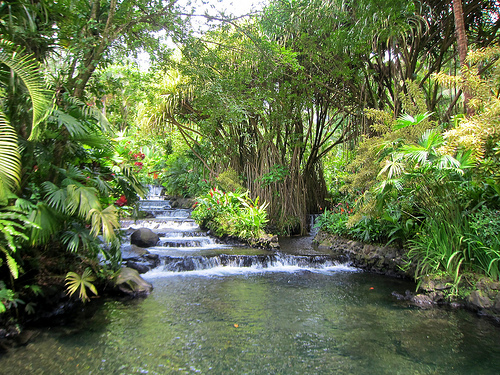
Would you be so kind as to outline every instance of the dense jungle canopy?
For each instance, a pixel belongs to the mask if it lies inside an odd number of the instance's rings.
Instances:
[[[23,284],[23,300],[38,292],[51,257],[74,257],[97,270],[97,254],[102,253],[112,270],[120,265],[119,217],[134,213],[134,203],[147,192],[146,184],[164,185],[168,194],[195,197],[216,186],[225,191],[248,191],[254,202],[267,202],[268,230],[280,234],[306,234],[308,214],[322,214],[321,228],[343,236],[405,246],[421,272],[448,272],[457,282],[462,270],[481,272],[498,279],[500,218],[499,57],[500,1],[488,0],[327,0],[270,0],[263,8],[242,17],[221,10],[224,4],[213,2],[208,5],[170,0],[1,0],[0,5],[0,276],[0,306],[13,307]],[[62,261],[49,272],[62,274],[83,267]],[[443,249],[449,255],[425,253],[428,247]],[[149,64],[139,63],[138,56],[148,55]]]

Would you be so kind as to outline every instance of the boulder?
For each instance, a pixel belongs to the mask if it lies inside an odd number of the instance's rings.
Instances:
[[[151,268],[150,264],[128,260],[126,263],[127,267],[131,268],[136,270],[141,274],[148,272]]]
[[[473,290],[467,299],[467,301],[472,308],[473,309],[477,310],[488,309],[492,307],[492,301],[486,296],[485,296],[483,291],[481,290]]]
[[[150,294],[153,289],[152,284],[143,279],[135,269],[125,267],[120,270],[120,272],[115,280],[115,284],[121,292],[131,296],[137,296],[146,295]]]
[[[122,259],[125,260],[133,259],[137,259],[141,257],[146,256],[150,254],[149,251],[143,248],[133,244],[132,245],[123,247],[122,250]]]
[[[134,231],[131,236],[131,244],[136,245],[140,247],[150,247],[154,246],[158,243],[159,239],[158,234],[147,228],[141,228]]]

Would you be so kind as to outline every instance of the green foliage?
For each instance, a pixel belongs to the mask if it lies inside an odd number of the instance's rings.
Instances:
[[[289,175],[289,171],[288,170],[285,166],[279,165],[274,165],[269,172],[261,176],[259,179],[263,186],[267,186],[274,183],[281,183],[285,181],[285,178]]]
[[[17,251],[22,245],[22,244],[27,242],[28,238],[25,232],[28,229],[32,227],[37,229],[38,226],[24,215],[21,210],[13,206],[8,206],[4,207],[0,207],[0,250],[5,258],[8,267],[13,278],[17,279],[19,275],[19,266],[16,258],[18,258]]]
[[[248,192],[243,193],[239,192],[224,192],[214,187],[206,194],[197,198],[196,204],[191,216],[200,226],[210,229],[218,236],[224,236],[228,235],[244,239],[256,239],[264,234],[264,228],[267,222],[267,214],[266,210],[267,204],[259,205],[259,197],[254,200],[249,198]]]
[[[410,250],[408,254],[410,261],[417,267],[415,276],[417,280],[428,274],[444,274],[451,278],[454,290],[458,291],[460,281],[463,274],[469,272],[474,272],[486,275],[494,280],[498,280],[500,276],[500,237],[496,231],[499,225],[498,212],[484,208],[467,218],[463,215],[445,216],[437,212],[427,217],[420,234],[410,241]]]
[[[500,210],[493,210],[489,209],[485,206],[482,206],[479,210],[470,214],[469,223],[470,229],[480,238],[485,245],[492,247],[499,247],[500,225]]]
[[[216,180],[220,188],[224,191],[240,192],[245,190],[238,175],[234,169],[228,168],[217,176]]]
[[[478,164],[479,168],[478,173],[482,174],[484,179],[492,178],[499,182],[500,159],[498,157],[498,143],[500,139],[500,125],[498,119],[500,115],[500,100],[498,96],[498,82],[500,78],[500,48],[497,46],[470,51],[468,55],[467,60],[470,66],[465,68],[461,76],[449,76],[443,73],[435,75],[436,81],[448,86],[457,85],[463,89],[469,91],[472,96],[469,103],[475,112],[472,116],[458,118],[458,125],[443,134],[447,142],[446,149],[450,152],[455,152],[460,148],[468,150],[473,158]],[[488,67],[486,72],[484,66]]]
[[[467,231],[467,223],[462,217],[458,216],[452,222],[448,218],[445,220],[437,215],[428,217],[421,229],[421,233],[410,241],[410,250],[408,254],[410,261],[416,268],[415,279],[419,280],[427,274],[433,274],[444,273],[452,278],[455,287],[457,287],[460,280],[460,275],[463,268],[470,264],[471,259],[469,249],[465,246],[464,235]]]
[[[38,62],[31,56],[25,53],[21,48],[6,40],[0,38],[0,63],[9,67],[22,81],[29,93],[33,112],[32,121],[31,138],[36,139],[38,134],[37,127],[49,113],[52,104],[51,93],[46,89],[44,79]]]
[[[86,268],[81,276],[80,274],[73,272],[67,272],[66,279],[67,293],[71,296],[78,291],[79,293],[79,299],[84,303],[90,300],[87,293],[88,288],[94,295],[98,294],[97,290],[92,282],[95,281],[95,276],[93,276],[90,268]]]
[[[349,233],[349,228],[348,230],[347,224],[349,216],[349,212],[344,209],[341,205],[337,205],[336,209],[330,210],[325,210],[323,214],[316,219],[315,226],[328,233],[343,237],[347,237]]]
[[[29,94],[31,100],[32,118],[31,127],[32,131],[31,136],[35,134],[36,126],[46,117],[50,110],[51,100],[47,90],[46,91],[44,80],[38,62],[30,56],[24,53],[23,49],[0,37],[0,76],[4,65],[11,70],[11,74],[15,74],[19,77]],[[5,100],[8,96],[5,87],[8,86],[7,82],[0,82],[0,204],[6,205],[6,191],[8,190],[13,192],[18,190],[20,186],[21,164],[21,159],[18,146],[18,141],[15,127],[11,124],[5,108]]]
[[[10,289],[6,288],[5,284],[4,282],[0,280],[0,314],[4,313],[9,309],[12,307],[17,307],[18,303],[19,304],[24,302],[16,297],[16,293]]]
[[[327,210],[320,216],[316,220],[315,226],[326,232],[339,236],[361,241],[368,243],[379,242],[383,241],[386,237],[385,229],[382,221],[364,215],[352,225],[349,222],[355,211],[353,204],[341,202],[336,205],[333,209]]]

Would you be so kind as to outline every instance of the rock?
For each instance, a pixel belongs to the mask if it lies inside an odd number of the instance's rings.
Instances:
[[[483,291],[479,290],[473,290],[467,299],[468,304],[474,309],[479,310],[488,309],[492,307],[492,302],[488,297],[484,295]]]
[[[137,270],[127,267],[123,267],[115,280],[115,284],[119,290],[128,295],[134,296],[149,295],[153,289],[152,284],[143,279],[139,274]]]
[[[500,312],[500,293],[496,296],[493,308],[498,312]]]
[[[25,330],[15,337],[14,340],[18,346],[22,346],[27,344],[39,334],[39,332],[30,330]]]
[[[429,292],[446,290],[451,288],[452,284],[452,282],[451,278],[438,279],[437,277],[432,278],[425,276],[422,281],[420,288],[424,290]]]
[[[410,301],[417,305],[422,307],[425,306],[431,306],[433,303],[433,301],[431,297],[427,295],[423,294],[416,294]]]
[[[159,256],[158,254],[154,254],[148,253],[149,254],[144,255],[144,257],[150,260],[156,261],[159,260]]]
[[[140,247],[150,247],[154,246],[158,243],[159,239],[158,234],[147,228],[140,228],[133,232],[131,236],[131,244],[136,245]]]
[[[138,262],[130,261],[130,260],[126,262],[127,266],[128,267],[136,270],[141,274],[148,272],[151,268],[148,264]]]
[[[139,257],[150,255],[149,251],[143,248],[133,244],[132,245],[123,247],[122,250],[122,258],[123,260],[136,259],[141,258]]]

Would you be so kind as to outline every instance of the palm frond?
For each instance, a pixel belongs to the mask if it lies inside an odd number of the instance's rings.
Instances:
[[[62,242],[66,245],[68,251],[72,252],[76,252],[80,249],[87,251],[92,248],[95,248],[99,246],[99,242],[97,241],[95,237],[91,236],[88,229],[82,226],[78,225],[73,225],[71,229],[63,233],[61,237]]]
[[[44,82],[43,76],[40,69],[39,63],[32,57],[23,53],[22,49],[10,42],[0,38],[0,62],[12,69],[22,81],[26,87],[31,98],[33,109],[32,131],[29,139],[36,139],[39,133],[37,126],[44,120],[51,110],[52,104],[52,93],[46,89]]]
[[[96,107],[86,105],[86,104],[77,98],[67,95],[66,95],[64,100],[76,110],[80,113],[79,114],[75,113],[75,116],[78,116],[82,120],[92,119],[96,121],[98,125],[100,130],[105,133],[111,132],[111,126],[105,115],[99,111]],[[76,121],[76,117],[72,117],[75,119]]]
[[[66,177],[61,183],[61,185],[66,187],[69,185],[73,184],[78,186],[82,186],[82,182],[86,180],[86,176],[79,167],[78,167],[74,165],[68,165],[65,169],[63,168],[58,168],[59,172]]]
[[[18,265],[14,258],[11,256],[6,248],[0,245],[0,251],[3,252],[6,259],[9,270],[11,274],[14,279],[17,279],[19,274],[19,270]]]
[[[87,135],[89,131],[88,127],[83,123],[71,115],[65,112],[58,109],[55,109],[52,113],[49,119],[50,120],[57,123],[59,127],[64,126],[72,138],[73,137],[81,137]]]
[[[28,219],[37,225],[32,228],[29,237],[32,245],[44,244],[49,240],[51,236],[59,231],[64,218],[60,211],[57,211],[44,202],[38,202],[35,209],[28,215]]]
[[[440,156],[437,162],[437,167],[440,169],[455,169],[458,173],[463,174],[463,172],[460,167],[461,167],[460,162],[452,156],[447,154],[445,154]]]
[[[97,191],[95,188],[83,186],[77,186],[72,184],[67,186],[67,196],[66,203],[67,211],[69,215],[74,215],[75,213],[80,217],[84,219],[90,220],[91,210],[96,209],[100,209],[101,207],[99,200],[97,196]]]
[[[423,114],[419,114],[414,117],[408,114],[402,114],[397,120],[396,124],[394,125],[394,129],[401,129],[410,126],[414,126],[419,124],[425,120],[433,114],[434,113],[428,112],[427,112]]]
[[[21,164],[21,159],[19,151],[17,135],[16,132],[7,119],[2,111],[0,109],[0,179],[2,184],[12,191],[16,191],[19,187],[20,182]]]
[[[404,173],[405,169],[405,165],[403,161],[403,154],[399,153],[392,153],[389,159],[385,160],[384,166],[379,173],[378,176],[382,176],[386,171],[388,179],[392,179],[394,177],[399,176]]]
[[[42,183],[42,188],[46,193],[45,197],[49,206],[59,211],[64,212],[66,211],[66,207],[67,193],[66,189],[60,188],[56,185],[49,181],[45,181],[47,182]]]
[[[92,181],[100,192],[105,195],[109,195],[112,191],[112,188],[109,183],[101,178],[101,176],[96,176]]]
[[[67,272],[66,278],[67,292],[71,297],[75,292],[79,290],[79,298],[84,302],[89,300],[87,293],[87,288],[93,292],[96,296],[98,294],[96,288],[92,283],[95,279],[90,268],[86,268],[81,276],[74,272]]]
[[[105,242],[109,242],[113,241],[116,236],[114,230],[120,227],[119,221],[118,212],[115,207],[111,205],[102,211],[97,209],[93,209],[90,213],[92,218],[92,229],[91,234],[97,236],[102,229],[102,234]]]
[[[411,160],[421,165],[425,164],[428,160],[429,154],[428,150],[426,148],[419,145],[406,145],[401,148],[401,150],[405,156],[408,160]]]

